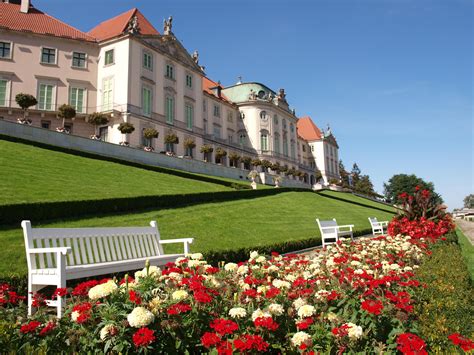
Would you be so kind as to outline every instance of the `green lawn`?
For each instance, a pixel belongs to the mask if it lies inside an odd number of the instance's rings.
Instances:
[[[164,195],[232,190],[224,186],[147,170],[111,162],[83,157],[36,147],[30,145],[0,140],[0,204],[6,204],[55,201],[97,199],[150,195]]]
[[[392,206],[377,202],[367,198],[357,196],[350,193],[341,192],[326,190],[318,192],[322,195],[331,196],[332,196],[352,202],[360,203],[369,206],[371,206],[387,210],[387,211],[391,211],[396,214],[396,209]]]
[[[470,274],[471,280],[474,281],[474,247],[470,242],[468,239],[460,229],[458,226],[456,229],[456,233],[458,237],[458,242],[460,246],[461,250],[461,252],[465,260],[468,269]]]
[[[244,247],[253,247],[291,240],[305,239],[320,235],[315,222],[316,217],[323,219],[337,218],[338,224],[355,224],[355,230],[370,229],[367,217],[373,216],[383,220],[391,219],[392,214],[320,196],[311,192],[290,192],[256,199],[205,204],[181,208],[87,219],[76,221],[68,221],[42,225],[50,227],[92,227],[115,226],[145,226],[152,220],[157,220],[162,238],[167,239],[183,237],[196,237],[191,249],[196,252]],[[9,252],[3,254],[0,266],[0,275],[15,273],[25,274],[26,270],[25,254],[21,229],[0,230],[0,243]],[[170,248],[167,252],[179,252],[179,248]]]

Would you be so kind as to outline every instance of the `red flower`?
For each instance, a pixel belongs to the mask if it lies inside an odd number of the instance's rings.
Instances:
[[[398,345],[397,349],[404,354],[417,355],[421,355],[428,354],[426,350],[425,351],[426,346],[425,342],[420,338],[414,334],[410,333],[403,333],[398,336],[396,341]]]
[[[207,293],[203,291],[195,291],[193,294],[196,301],[196,302],[203,303],[208,303],[212,302],[212,297]]]
[[[140,305],[142,301],[140,295],[138,293],[133,290],[129,290],[129,298],[131,302],[136,304],[139,305]]]
[[[381,301],[373,300],[364,300],[361,305],[361,307],[362,309],[367,311],[368,312],[376,315],[380,315],[384,307]]]
[[[208,274],[214,274],[219,272],[220,270],[219,268],[215,267],[207,267],[205,271]]]
[[[465,352],[470,352],[468,351],[474,350],[474,342],[471,340],[462,336],[462,335],[458,333],[454,333],[447,337],[449,338],[454,345],[457,345],[461,347]]]
[[[201,338],[201,342],[204,347],[209,348],[216,345],[217,344],[221,341],[221,338],[215,333],[209,332],[205,332],[203,336]]]
[[[332,329],[332,331],[333,335],[341,337],[347,336],[348,334],[349,325],[345,324],[340,327],[336,327]]]
[[[41,322],[37,321],[32,321],[22,326],[21,325],[20,331],[21,333],[26,334],[34,332],[41,324]]]
[[[311,324],[313,324],[313,319],[311,318],[307,318],[297,323],[296,324],[298,330],[303,330],[308,329]]]
[[[154,331],[144,327],[145,328],[141,328],[135,332],[132,338],[134,343],[136,347],[145,347],[149,345],[156,339],[154,335]]]
[[[52,296],[52,299],[55,299],[57,297],[62,297],[66,296],[68,292],[67,289],[68,288],[56,288]]]
[[[246,352],[254,350],[261,352],[265,352],[269,347],[269,343],[265,342],[259,335],[255,335],[245,334],[239,338],[234,341],[235,348],[241,352]]]
[[[79,284],[73,289],[72,294],[74,296],[87,296],[88,294],[89,289],[99,284],[99,281],[95,280],[91,280],[89,281],[83,282]]]
[[[40,293],[35,293],[34,295],[33,293],[32,306],[34,307],[38,307],[36,308],[46,305],[45,296]]]
[[[233,353],[232,347],[232,343],[231,343],[227,341],[221,341],[217,346],[217,351],[219,355],[232,355]]]
[[[279,289],[275,287],[271,287],[265,294],[265,297],[268,298],[273,298],[280,294],[280,290]]]
[[[47,323],[46,326],[45,325],[41,331],[40,330],[39,336],[45,336],[51,332],[55,327],[56,326],[55,323],[50,321],[50,322]]]
[[[180,302],[169,307],[167,311],[168,314],[171,315],[175,315],[188,312],[189,311],[191,311],[192,307],[189,305],[185,303]]]
[[[279,327],[278,323],[277,323],[270,317],[259,317],[255,319],[254,324],[257,328],[263,328],[273,331],[277,330]]]
[[[238,324],[230,320],[219,318],[220,319],[215,319],[210,323],[210,327],[213,329],[221,336],[228,334],[232,334],[234,332],[238,330]]]

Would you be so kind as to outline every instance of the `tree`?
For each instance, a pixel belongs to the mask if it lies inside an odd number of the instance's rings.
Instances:
[[[148,148],[151,149],[152,145],[152,139],[154,138],[158,138],[159,134],[159,133],[156,129],[152,128],[145,128],[143,131],[143,135],[148,141]]]
[[[22,108],[23,112],[23,118],[25,121],[28,108],[37,104],[38,103],[36,98],[32,95],[23,93],[20,93],[15,96],[15,100],[18,105]]]
[[[342,187],[347,188],[349,188],[350,187],[349,174],[345,169],[345,167],[341,159],[339,162],[339,172],[342,184]]]
[[[61,126],[64,130],[65,122],[68,119],[72,119],[76,116],[76,112],[75,108],[70,105],[66,104],[62,104],[58,109],[59,113],[58,112],[58,117],[62,119],[62,126]]]
[[[474,194],[469,194],[471,195],[466,196],[463,201],[464,203],[464,207],[467,208],[474,208]]]
[[[361,171],[357,164],[358,163],[354,163],[351,172],[352,182],[351,186],[354,187],[360,179]]]
[[[369,196],[373,196],[376,195],[375,191],[374,190],[373,184],[370,179],[368,175],[361,175],[354,187],[354,190],[359,193]]]
[[[131,134],[135,129],[134,125],[128,122],[123,122],[116,128],[122,133],[123,137],[123,144],[126,144],[126,134]]]
[[[98,134],[98,127],[101,125],[107,124],[109,121],[108,117],[104,114],[99,112],[95,112],[91,114],[86,118],[86,121],[94,126],[95,135],[97,138]]]
[[[384,183],[384,194],[386,199],[390,202],[396,204],[400,204],[404,201],[399,197],[402,193],[406,193],[410,194],[415,192],[417,186],[421,189],[430,191],[431,195],[432,203],[439,206],[443,201],[440,195],[435,192],[434,185],[432,182],[427,182],[413,174],[409,175],[405,174],[396,174],[389,179],[387,183]]]

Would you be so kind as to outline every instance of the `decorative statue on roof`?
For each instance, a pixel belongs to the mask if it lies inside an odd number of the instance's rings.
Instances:
[[[252,89],[251,88],[249,95],[249,100],[256,100],[257,98],[257,93]]]
[[[136,15],[135,15],[129,20],[126,31],[129,33],[134,34],[139,33],[139,28],[138,19]]]
[[[172,16],[169,16],[168,20],[165,19],[164,22],[164,34],[167,35],[171,34],[172,32]]]
[[[192,58],[197,65],[199,62],[199,54],[197,50],[195,50],[192,55]]]
[[[270,92],[269,92],[267,96],[267,100],[270,102],[272,102],[274,98],[273,94]]]
[[[327,136],[328,136],[332,134],[331,129],[329,123],[327,125],[327,134],[326,132]]]
[[[281,88],[280,90],[279,88],[279,93],[278,98],[283,101],[286,101],[286,98],[285,89]]]

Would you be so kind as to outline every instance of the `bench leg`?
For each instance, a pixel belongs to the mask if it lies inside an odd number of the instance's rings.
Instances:
[[[33,307],[32,305],[33,299],[33,295],[37,292],[39,291],[40,287],[39,285],[33,285],[29,279],[28,284],[28,316],[30,316],[36,312],[36,307]]]

